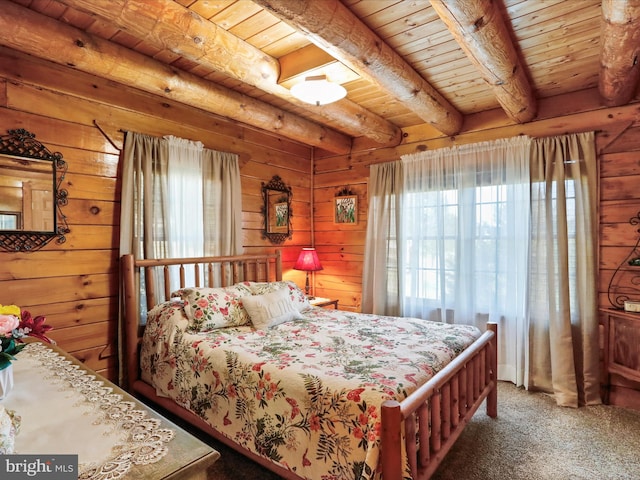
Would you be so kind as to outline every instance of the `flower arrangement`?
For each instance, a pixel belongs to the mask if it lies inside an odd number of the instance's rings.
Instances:
[[[45,335],[53,327],[45,324],[46,318],[43,316],[37,316],[33,318],[30,312],[21,310],[17,305],[10,305],[4,306],[0,304],[0,370],[5,369],[14,360],[16,355],[25,347],[24,341],[24,337],[29,336],[35,337],[52,344],[54,342]]]

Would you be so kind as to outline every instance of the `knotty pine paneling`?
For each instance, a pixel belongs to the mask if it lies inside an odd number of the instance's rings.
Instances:
[[[633,216],[639,212],[634,212],[635,204],[626,200],[601,200],[600,205],[600,225],[615,224],[623,224],[628,222],[632,216]]]
[[[338,155],[330,157],[321,156],[314,164],[314,240],[323,269],[315,275],[316,296],[338,299],[340,309],[355,311],[361,311],[362,270],[367,223],[367,188],[369,168],[361,158],[370,160],[373,155],[378,161],[385,156],[376,156],[372,152],[354,153],[347,155]],[[346,187],[358,196],[358,219],[355,225],[334,223],[334,197]],[[388,152],[394,149],[380,149],[375,152]]]
[[[3,267],[0,271],[0,303],[18,305],[36,315],[45,315],[48,323],[54,326],[51,336],[63,348],[111,380],[117,380],[117,329],[119,274],[118,262],[121,173],[120,155],[125,131],[134,131],[157,136],[170,135],[201,141],[208,148],[236,153],[240,156],[243,210],[243,244],[246,252],[255,253],[282,248],[285,277],[304,285],[304,275],[291,269],[301,248],[311,244],[311,147],[237,124],[196,109],[173,102],[0,47],[0,132],[4,134],[8,129],[26,128],[52,150],[62,152],[69,168],[61,187],[68,190],[68,205],[62,207],[71,231],[63,244],[50,243],[40,251],[28,253],[0,252]],[[293,189],[293,238],[277,247],[261,237],[261,182],[268,182],[275,174]]]
[[[613,153],[603,153],[601,156],[601,165],[600,174],[601,178],[626,176],[631,175],[640,175],[640,151],[627,151],[629,152]]]

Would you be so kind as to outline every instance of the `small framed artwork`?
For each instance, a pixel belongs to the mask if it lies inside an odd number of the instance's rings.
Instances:
[[[334,198],[334,223],[339,224],[357,224],[358,200],[357,195],[347,195],[345,196],[338,196]]]
[[[286,227],[288,222],[288,203],[284,202],[274,204],[275,210],[275,227]]]
[[[269,233],[287,233],[289,229],[289,211],[287,202],[278,202],[273,204],[271,211],[271,216],[269,224]]]

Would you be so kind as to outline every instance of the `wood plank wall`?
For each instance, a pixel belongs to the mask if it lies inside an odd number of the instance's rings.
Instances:
[[[640,233],[640,225],[631,223],[631,219],[637,220],[640,213],[640,191],[638,187],[640,180],[640,119],[634,118],[619,125],[617,129],[601,139],[600,172],[600,252],[599,305],[604,308],[612,307],[608,292],[610,281],[618,268],[619,273],[614,281],[625,287],[629,286],[633,278],[637,279],[637,273],[629,271],[636,267],[628,267],[629,256],[638,257],[636,246]],[[608,397],[611,404],[640,409],[640,383],[628,380],[616,374],[612,374],[608,382]],[[627,352],[635,357],[640,345],[630,345],[636,352]],[[630,300],[640,300],[636,283],[636,296],[631,295]],[[615,295],[611,295],[611,300],[615,302]],[[616,291],[614,286],[612,293]]]
[[[370,164],[400,159],[400,155],[420,150],[525,134],[540,136],[597,129],[601,176],[599,305],[608,307],[606,291],[611,274],[637,240],[637,232],[627,221],[640,211],[640,194],[636,186],[640,178],[639,104],[615,108],[602,108],[595,89],[541,102],[539,119],[526,125],[512,126],[499,111],[489,112],[466,119],[464,133],[454,138],[441,138],[428,125],[406,130],[403,144],[395,148],[377,149],[367,140],[356,139],[351,155],[336,156],[231,122],[212,115],[6,49],[0,47],[0,132],[24,127],[54,151],[61,151],[70,166],[63,186],[69,190],[69,204],[64,209],[72,231],[62,246],[52,244],[37,253],[0,253],[3,262],[0,271],[0,304],[18,304],[36,314],[44,314],[55,329],[51,335],[61,346],[110,379],[116,379],[116,319],[117,313],[120,170],[119,153],[123,139],[122,129],[160,136],[169,134],[202,141],[207,147],[240,154],[243,195],[243,241],[246,252],[271,251],[277,247],[261,238],[261,184],[277,174],[293,189],[293,238],[280,246],[283,250],[285,276],[304,286],[304,274],[291,269],[301,247],[316,244],[324,270],[315,273],[316,295],[339,299],[340,308],[360,312],[362,291],[362,269],[367,222],[367,186]],[[346,186],[359,196],[358,221],[355,225],[333,224],[333,197]]]
[[[5,48],[0,48],[0,133],[5,134],[8,129],[26,128],[52,151],[60,151],[68,164],[68,172],[62,186],[68,190],[69,202],[63,209],[71,230],[64,245],[51,243],[39,251],[28,253],[0,252],[0,304],[18,304],[36,315],[43,314],[54,328],[50,335],[63,348],[109,379],[115,380],[117,369],[116,340],[119,275],[118,264],[121,169],[119,155],[126,129],[157,136],[170,135],[201,141],[209,148],[240,154],[243,197],[243,243],[246,253],[273,251],[276,247],[261,237],[261,182],[267,182],[276,174],[292,187],[293,237],[282,246],[284,276],[304,286],[304,274],[291,269],[301,247],[311,243],[311,147],[251,129],[192,108],[158,99],[150,95],[24,55]]]

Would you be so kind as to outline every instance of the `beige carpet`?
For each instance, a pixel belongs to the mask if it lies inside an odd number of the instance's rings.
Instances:
[[[640,412],[615,407],[600,405],[574,409],[557,407],[552,397],[539,393],[530,393],[507,383],[499,383],[498,419],[489,419],[482,410],[476,414],[438,470],[432,478],[440,480],[504,479],[515,480],[607,480],[640,479]]]
[[[640,480],[640,412],[608,406],[596,406],[573,409],[557,407],[550,396],[538,393],[530,393],[507,383],[499,383],[499,408],[497,420],[487,417],[483,408],[476,414],[438,470],[432,478],[440,480],[583,480]],[[221,454],[221,458],[209,469],[208,480],[275,480],[279,478],[221,444],[210,442]]]

